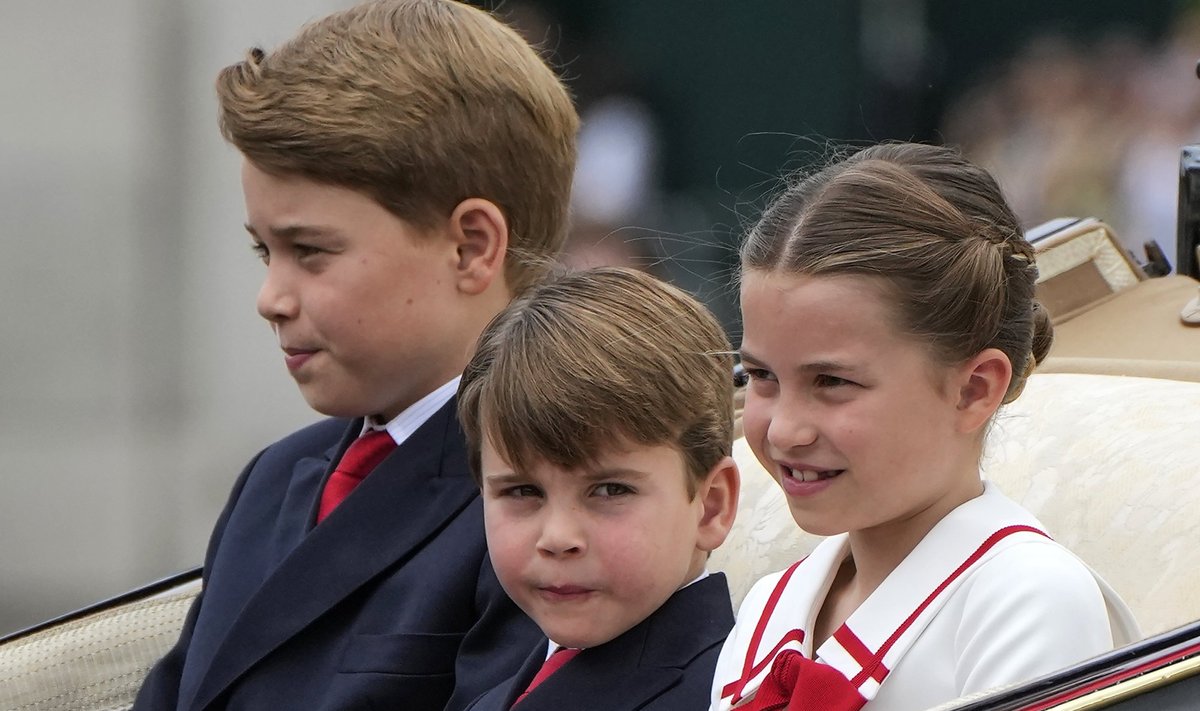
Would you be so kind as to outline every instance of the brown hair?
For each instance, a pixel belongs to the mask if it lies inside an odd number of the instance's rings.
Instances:
[[[741,250],[743,270],[781,271],[806,275],[855,274],[877,277],[885,282],[902,324],[911,335],[929,344],[934,357],[944,364],[962,363],[986,348],[996,348],[1007,354],[1014,371],[1004,402],[1017,398],[1031,369],[1046,356],[1054,336],[1048,315],[1033,298],[1037,273],[1033,251],[993,177],[951,148],[907,143],[870,146],[794,184],[777,197],[748,236]]]
[[[538,460],[569,468],[587,465],[620,440],[647,445],[671,444],[680,450],[689,472],[689,492],[732,449],[732,358],[729,342],[715,317],[693,297],[644,273],[624,268],[602,268],[564,274],[536,286],[497,316],[481,336],[477,351],[463,374],[458,393],[459,417],[467,437],[473,472],[479,481],[480,447],[484,432],[507,462],[520,471]]]
[[[509,229],[508,286],[517,294],[543,273],[563,244],[576,151],[577,115],[568,92],[553,71],[518,34],[484,11],[450,0],[378,0],[341,11],[304,27],[294,38],[269,53],[254,47],[245,60],[221,70],[216,82],[222,134],[260,169],[359,190],[402,219],[429,229],[466,198],[479,197],[495,202],[505,214]]]

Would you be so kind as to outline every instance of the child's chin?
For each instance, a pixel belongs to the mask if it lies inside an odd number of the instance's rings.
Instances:
[[[325,388],[317,388],[314,383],[306,385],[301,383],[299,388],[302,396],[311,409],[327,417],[337,417],[351,419],[370,416],[372,413],[373,403],[362,402],[358,399],[337,393],[331,393]]]
[[[815,518],[806,512],[797,512],[793,509],[791,512],[793,519],[799,528],[811,535],[825,537],[841,534],[847,531],[846,527],[835,522],[823,521]]]
[[[539,626],[547,637],[555,643],[568,648],[583,649],[595,647],[615,639],[624,631],[610,630],[584,629],[580,627],[571,627],[560,625],[544,625],[539,622]]]

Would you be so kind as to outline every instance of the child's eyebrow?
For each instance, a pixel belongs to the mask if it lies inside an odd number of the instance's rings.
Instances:
[[[589,469],[583,475],[584,479],[590,481],[599,481],[613,478],[632,479],[644,479],[650,476],[649,472],[639,470],[620,467],[601,467],[603,468]]]
[[[818,361],[804,364],[798,369],[804,372],[854,372],[859,369],[854,366],[849,364],[836,361]]]
[[[739,358],[743,363],[748,362],[758,365],[764,365],[763,361],[745,349],[740,349],[736,352]]]
[[[334,235],[335,231],[331,228],[311,225],[286,225],[284,226],[268,226],[267,230],[273,236],[279,239],[290,240],[305,237]],[[255,237],[260,236],[252,224],[246,222],[244,226],[248,233]]]
[[[819,360],[799,365],[795,370],[802,373],[823,372],[845,372],[850,373],[859,371],[858,366],[835,360]],[[765,366],[764,361],[744,350],[738,350],[739,356],[743,363],[758,366]]]
[[[483,477],[484,483],[502,485],[507,484],[525,482],[526,478],[521,476],[514,472],[504,472],[495,474],[488,474]]]

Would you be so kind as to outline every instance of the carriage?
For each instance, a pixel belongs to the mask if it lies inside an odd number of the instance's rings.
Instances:
[[[1060,709],[1193,709],[1200,697],[1200,485],[1195,482],[1200,466],[1200,329],[1181,322],[1180,310],[1200,296],[1195,229],[1187,226],[1181,209],[1180,253],[1180,273],[1155,278],[1123,249],[1107,227],[1096,219],[1060,219],[1030,231],[1042,277],[1038,294],[1056,321],[1056,346],[1017,400],[1000,411],[989,433],[982,465],[984,476],[1043,521],[1051,533],[1103,575],[1131,606],[1147,637],[1138,642],[1029,682],[948,703],[938,710],[989,711]],[[173,644],[201,581],[197,568],[0,640],[0,711],[75,711],[128,708],[148,668]],[[713,555],[709,568],[726,572],[736,605],[755,580],[804,556],[816,541],[797,529],[771,477],[762,471],[742,438],[734,447],[744,482],[738,520],[725,545]]]

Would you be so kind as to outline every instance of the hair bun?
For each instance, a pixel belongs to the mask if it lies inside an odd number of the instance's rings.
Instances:
[[[1036,364],[1043,362],[1050,350],[1054,340],[1054,330],[1049,313],[1041,303],[1035,299],[1033,303],[1033,334],[1031,346],[1032,355]]]

